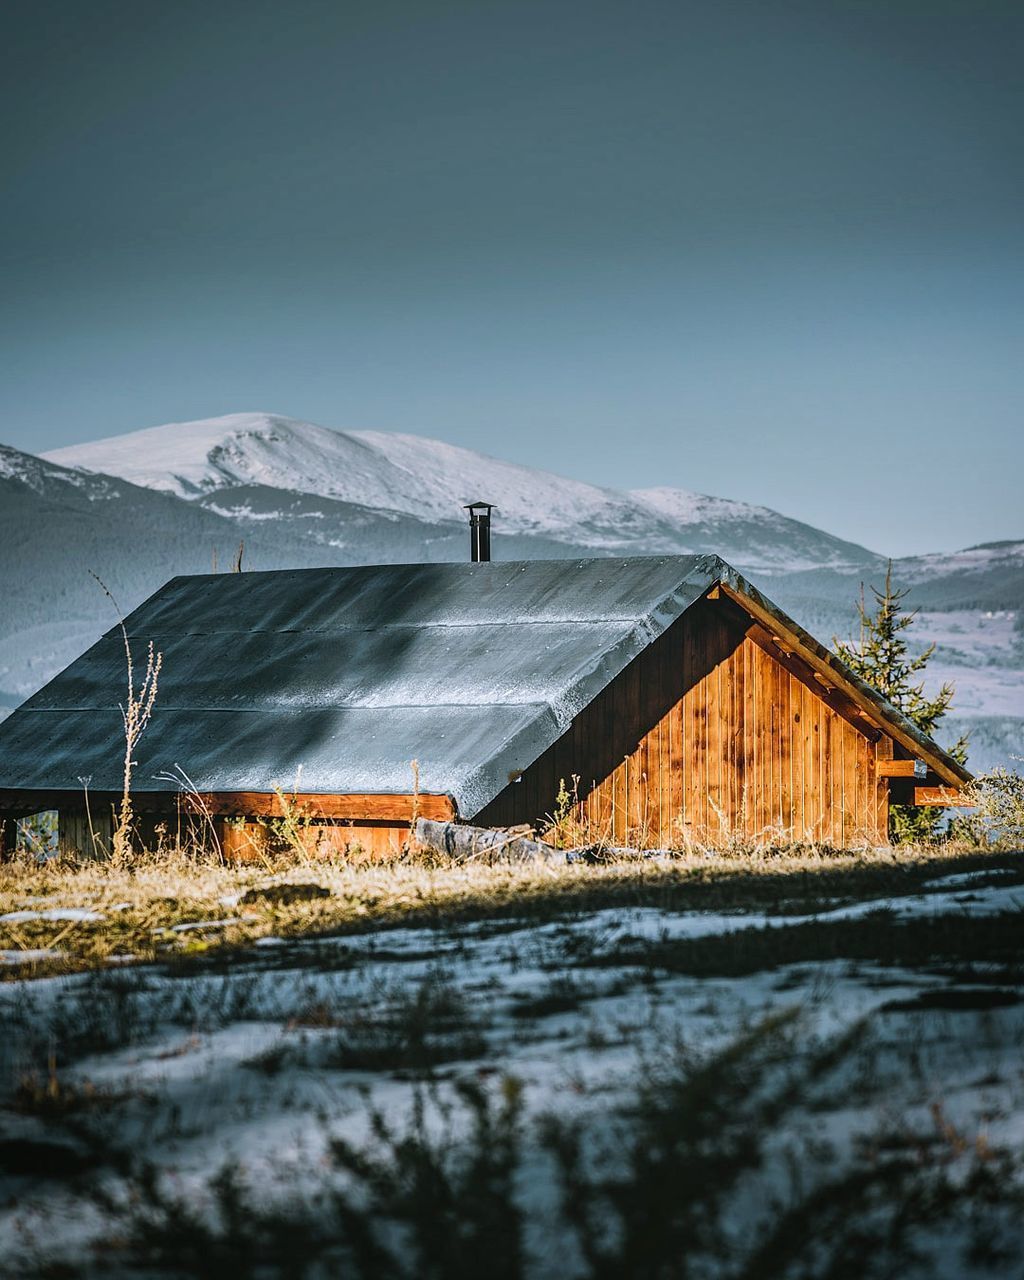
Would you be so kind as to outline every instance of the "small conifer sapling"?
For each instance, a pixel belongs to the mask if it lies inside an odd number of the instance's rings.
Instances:
[[[910,589],[893,587],[891,559],[887,568],[884,589],[871,588],[875,601],[875,610],[869,613],[863,588],[858,602],[859,638],[847,642],[833,636],[833,649],[853,672],[877,691],[919,729],[930,736],[951,707],[955,689],[948,681],[931,697],[925,693],[923,674],[935,651],[934,643],[915,655],[911,652],[908,634],[916,619],[916,610],[907,610],[903,602]],[[889,832],[893,841],[900,842],[934,838],[942,813],[941,807],[926,806],[890,805]],[[967,739],[962,736],[948,754],[962,764],[966,759]]]

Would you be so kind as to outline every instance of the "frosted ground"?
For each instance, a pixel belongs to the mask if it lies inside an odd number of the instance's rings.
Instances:
[[[918,642],[934,643],[937,650],[927,669],[926,690],[933,694],[946,682],[955,687],[954,712],[940,727],[940,739],[948,747],[963,733],[968,736],[969,762],[976,774],[999,766],[1020,772],[1024,755],[1024,675],[1021,668],[1024,643],[1019,610],[980,610],[920,611],[915,624]]]
[[[1015,629],[1018,615],[1011,610],[983,611],[920,612],[917,619],[921,634],[938,648],[928,670],[928,686],[933,690],[948,681],[957,688],[956,711],[961,717],[996,716],[1024,717],[1024,681],[1021,677],[1020,662],[1021,632]]]
[[[231,1169],[245,1207],[234,1229],[258,1243],[262,1256],[234,1274],[289,1274],[274,1249],[283,1246],[296,1274],[480,1275],[479,1257],[427,1265],[395,1202],[383,1207],[387,1178],[349,1164],[338,1153],[370,1150],[388,1165],[412,1124],[416,1147],[456,1166],[460,1148],[480,1144],[505,1152],[502,1118],[514,1103],[520,1155],[499,1200],[521,1215],[521,1243],[486,1269],[507,1276],[873,1274],[872,1268],[828,1270],[834,1234],[848,1265],[877,1233],[879,1274],[944,1276],[1019,1275],[1024,1254],[1018,1158],[1024,1146],[1024,983],[1017,944],[1024,912],[1024,870],[1004,865],[933,877],[908,894],[792,909],[705,912],[641,906],[564,913],[542,924],[506,918],[317,938],[262,937],[256,945],[179,963],[124,965],[74,976],[13,980],[0,986],[3,1181],[0,1229],[11,1274],[193,1273],[186,1251],[200,1240],[194,1270],[214,1275],[238,1247],[215,1175]],[[324,1190],[352,1185],[398,1260],[391,1269],[333,1270],[339,1260],[321,1240]],[[644,1218],[653,1188],[679,1186],[678,1199],[693,1196],[714,1237],[694,1222],[692,1270],[646,1271],[637,1252],[669,1211]],[[568,1134],[583,1135],[586,1196],[613,1225],[605,1271],[571,1230],[565,1210]],[[685,1149],[685,1163],[647,1169],[633,1148],[638,1125],[669,1126],[686,1109],[712,1118]],[[822,1257],[785,1258],[794,1232],[821,1237]],[[500,1176],[484,1161],[460,1184],[464,1195]],[[192,923],[212,935],[244,909],[228,897],[222,917]],[[694,1160],[708,1186],[725,1177],[721,1194],[684,1184]],[[833,1179],[839,1223],[812,1193]],[[87,904],[56,911],[68,929],[95,911]],[[857,1199],[865,1168],[886,1195]],[[733,1182],[722,1173],[719,1146],[742,1166]]]

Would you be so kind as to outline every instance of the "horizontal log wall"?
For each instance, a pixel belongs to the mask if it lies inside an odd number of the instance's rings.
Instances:
[[[725,601],[706,601],[694,606],[578,716],[569,731],[474,821],[486,825],[510,825],[554,814],[560,780],[578,776],[579,815],[595,837],[642,847],[684,846],[689,843],[720,845],[732,839],[798,839],[840,845],[887,839],[888,787],[876,777],[875,758],[892,757],[891,741],[862,731],[826,703],[809,670],[802,680],[790,655],[786,666],[757,638],[760,632]]]
[[[368,803],[377,798],[360,795],[342,808],[355,814],[352,819],[330,817],[322,812],[323,805],[314,808],[300,795],[288,822],[281,822],[281,809],[274,799],[252,793],[239,802],[238,792],[201,807],[194,797],[164,797],[165,812],[142,811],[134,817],[132,843],[137,848],[152,851],[199,848],[218,849],[228,861],[253,862],[290,848],[311,857],[357,852],[373,860],[397,857],[409,841],[412,822],[421,814],[443,822],[454,818],[454,806],[446,796],[382,796],[378,805]],[[114,823],[111,807],[102,796],[92,796],[90,813],[81,804],[59,808],[59,846],[63,853],[99,858],[109,854]],[[382,815],[378,818],[365,815],[374,809]],[[347,802],[354,797],[336,797]]]
[[[218,847],[228,861],[255,862],[287,846],[290,840],[310,857],[356,852],[373,860],[386,860],[401,855],[417,816],[443,822],[457,817],[451,799],[435,794],[307,796],[287,797],[285,807],[294,820],[287,824],[289,835],[281,839],[283,808],[278,796],[259,793],[221,793],[202,796],[140,793],[133,797],[132,843],[136,848],[154,851]],[[111,847],[117,797],[93,792],[87,812],[81,793],[49,793],[19,807],[19,813],[42,812],[48,802],[58,804],[59,849],[65,854],[89,857],[108,857]],[[17,819],[0,811],[0,860],[13,854]]]
[[[410,838],[409,824],[367,821],[360,823],[303,824],[294,829],[288,842],[283,845],[279,839],[273,847],[279,852],[291,843],[295,853],[310,857],[329,857],[338,853],[353,854],[357,852],[374,861],[392,859],[400,855]],[[223,856],[229,862],[259,862],[272,852],[271,830],[264,822],[215,820],[215,828]]]

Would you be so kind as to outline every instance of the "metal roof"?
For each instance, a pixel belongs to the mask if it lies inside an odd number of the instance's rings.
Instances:
[[[150,639],[163,658],[155,711],[136,752],[135,790],[149,792],[178,789],[167,775],[180,768],[201,791],[410,792],[415,759],[423,792],[450,794],[465,819],[475,815],[562,734],[583,707],[716,581],[728,581],[767,604],[736,572],[715,556],[370,566],[181,577],[173,579],[129,616],[126,625],[138,670]],[[120,705],[125,695],[125,663],[121,630],[117,626],[0,725],[0,790],[78,790],[86,777],[93,791],[119,791],[124,745]]]

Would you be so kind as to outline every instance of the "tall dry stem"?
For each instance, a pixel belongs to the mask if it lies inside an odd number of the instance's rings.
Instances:
[[[209,843],[221,863],[226,861],[218,829],[204,796],[184,769],[177,762],[171,770],[163,771],[155,776],[158,780],[170,782],[179,788],[180,793],[189,799],[189,811],[198,815],[204,830],[204,836],[198,839],[199,845]],[[179,802],[178,811],[178,825],[175,847],[178,852],[182,850],[181,827],[181,806]],[[189,844],[197,843],[194,830],[190,834]]]
[[[127,701],[121,707],[125,744],[122,794],[118,820],[112,839],[113,854],[116,859],[126,859],[131,853],[131,832],[133,821],[131,793],[132,774],[135,764],[134,754],[143,733],[151,717],[156,700],[159,674],[162,666],[162,653],[155,652],[152,640],[148,644],[146,670],[143,678],[136,691],[134,664],[130,641],[119,605],[109,589],[96,574],[89,571],[111,602],[117,614],[125,652],[127,683]]]
[[[419,844],[416,834],[416,826],[420,813],[420,780],[418,759],[412,759],[411,766],[413,781],[412,806],[409,826],[406,841],[408,849],[412,852],[419,852]]]

